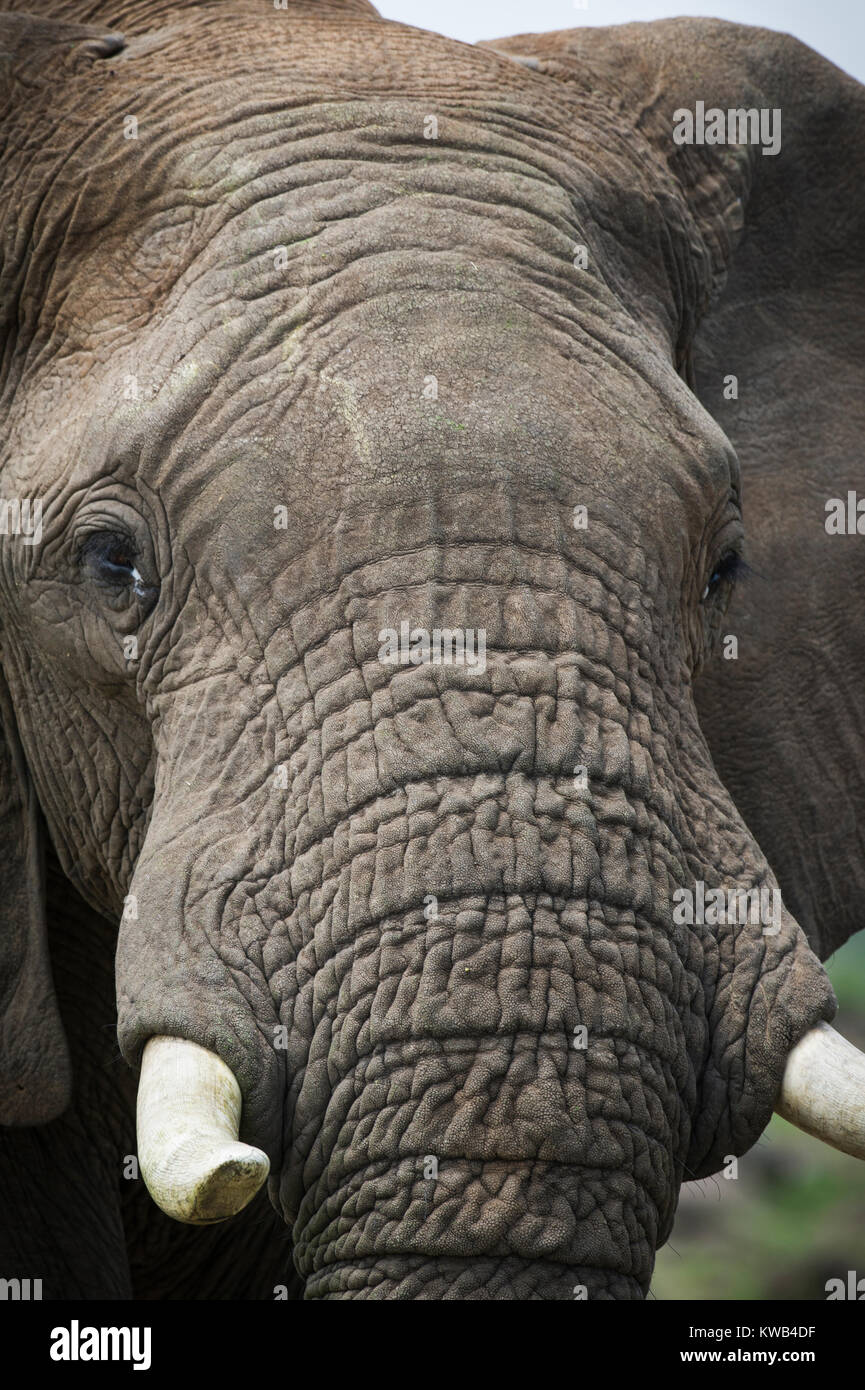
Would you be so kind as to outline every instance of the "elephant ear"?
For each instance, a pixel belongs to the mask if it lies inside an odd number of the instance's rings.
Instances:
[[[725,631],[737,639],[737,659],[719,655],[697,688],[698,710],[716,765],[778,876],[787,903],[823,960],[865,924],[865,641],[865,535],[828,532],[832,502],[865,489],[865,88],[793,40],[779,41],[776,61],[788,77],[780,93],[767,70],[764,90],[785,121],[779,156],[758,156],[741,237],[724,290],[700,326],[694,352],[696,391],[732,442],[740,460],[749,571],[729,612]],[[737,376],[738,400],[723,382],[730,374]]]
[[[0,670],[0,1123],[7,1125],[34,1125],[56,1118],[69,1103],[71,1078],[69,1056],[52,982],[47,943],[43,830],[34,790],[23,753],[8,687]]]
[[[634,147],[674,181],[698,275],[680,276],[705,287],[697,304],[684,307],[685,341],[674,345],[675,359],[703,404],[732,441],[741,465],[748,569],[736,591],[723,629],[729,640],[695,686],[699,715],[720,774],[775,871],[788,906],[823,959],[863,925],[865,878],[865,507],[857,534],[855,503],[865,490],[865,87],[788,35],[717,21],[683,19],[497,41],[492,46],[608,105]],[[673,134],[687,135],[686,111],[696,117],[698,101],[709,110],[764,112],[767,150],[780,131],[780,149],[763,154],[763,144],[678,144]],[[827,521],[836,510],[854,519],[851,534],[828,534]]]

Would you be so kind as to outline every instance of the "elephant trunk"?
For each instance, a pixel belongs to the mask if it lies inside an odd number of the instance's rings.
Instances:
[[[534,1159],[434,1163],[430,1156],[346,1175],[341,1187],[332,1189],[302,1227],[294,1258],[305,1277],[307,1299],[452,1300],[642,1300],[651,1278],[657,1217],[650,1199],[632,1181],[588,1166],[580,1170]]]
[[[680,1017],[649,978],[640,978],[638,932],[611,910],[605,924],[599,911],[539,893],[500,897],[451,899],[429,920],[410,912],[362,932],[352,963],[347,956],[332,967],[346,972],[321,1014],[291,1122],[296,1143],[278,1189],[283,1212],[292,1223],[295,1259],[310,1298],[640,1299],[649,1288],[654,1250],[670,1228],[689,1130],[688,1105],[695,1089]],[[619,959],[608,945],[613,934],[619,939]]]

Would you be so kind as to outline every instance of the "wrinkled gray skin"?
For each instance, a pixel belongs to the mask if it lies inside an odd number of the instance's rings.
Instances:
[[[1,539],[3,1114],[4,1273],[45,1277],[45,1297],[266,1297],[289,1277],[288,1240],[306,1297],[480,1299],[643,1298],[682,1183],[749,1149],[768,1122],[790,1047],[835,1005],[819,959],[853,930],[861,894],[863,579],[861,539],[826,536],[823,503],[854,486],[863,408],[863,89],[790,38],[693,20],[523,37],[476,49],[380,20],[364,2],[184,5],[167,0],[32,0],[4,11],[0,163],[2,496],[43,499],[42,543]],[[243,1089],[242,1138],[267,1150],[278,1231],[264,1200],[228,1226],[195,1232],[171,1224],[120,1171],[133,1142],[133,1070],[154,1034],[187,1037],[221,1054]],[[674,923],[676,887],[774,885],[773,865],[789,908],[778,932]],[[783,151],[673,145],[673,111],[693,104],[782,108]],[[486,628],[487,668],[386,666],[377,659],[380,629]],[[750,573],[732,601],[725,557],[742,546],[741,464]],[[113,1037],[111,940],[126,903],[115,959],[120,1058]],[[739,635],[739,661],[722,661],[719,638]],[[739,376],[739,400],[722,399],[725,374]]]

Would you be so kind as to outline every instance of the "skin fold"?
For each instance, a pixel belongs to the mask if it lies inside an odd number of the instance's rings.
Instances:
[[[788,37],[702,19],[528,36],[473,47],[381,20],[363,0],[176,3],[29,0],[0,10],[5,66],[0,74],[0,473],[3,497],[42,500],[40,543],[0,535],[0,840],[2,981],[0,1180],[2,1269],[45,1279],[45,1298],[262,1298],[643,1299],[682,1185],[747,1152],[769,1121],[791,1048],[836,1005],[820,962],[858,926],[863,577],[853,538],[826,535],[823,503],[855,486],[862,411],[863,88]],[[269,1156],[269,1192],[228,1225],[189,1230],[164,1217],[122,1166],[135,1151],[135,1076],[149,1037],[195,1041],[227,1062],[243,1093],[241,1139]],[[782,109],[783,150],[672,144],[673,111],[697,102]],[[725,889],[782,888],[778,928],[677,922],[674,893],[700,882]],[[483,629],[485,666],[383,663],[382,632]]]

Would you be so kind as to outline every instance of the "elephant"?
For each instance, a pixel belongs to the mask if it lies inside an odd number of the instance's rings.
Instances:
[[[865,88],[796,40],[765,30],[701,18],[568,30],[471,45],[385,20],[363,0],[1,0],[0,357],[0,1153],[3,1275],[42,1279],[44,1299],[644,1300],[684,1182],[708,1176],[754,1146],[775,1110],[854,1159],[865,1157],[864,1058],[830,1026],[837,1006],[823,963],[862,923],[865,639],[858,444],[865,429]]]

